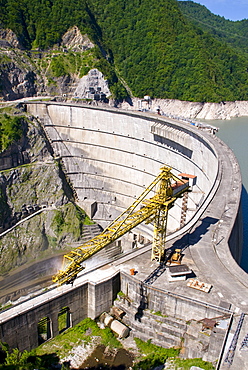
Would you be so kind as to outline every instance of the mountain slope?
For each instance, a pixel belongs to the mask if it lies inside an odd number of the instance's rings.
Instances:
[[[70,27],[77,25],[82,33],[86,33],[97,47],[99,60],[98,67],[110,81],[115,92],[121,96],[125,96],[125,91],[118,80],[126,82],[133,94],[140,97],[147,94],[152,97],[177,99],[195,101],[208,101],[217,102],[225,100],[248,100],[248,63],[242,46],[238,51],[224,39],[224,42],[199,24],[196,26],[190,17],[183,14],[181,5],[175,0],[107,0],[103,2],[98,0],[86,0],[70,2],[66,0],[51,0],[47,2],[40,2],[36,0],[20,0],[18,7],[15,0],[0,0],[0,5],[4,10],[0,16],[0,21],[4,27],[9,27],[16,33],[19,39],[26,48],[38,48],[45,49],[55,44],[60,44],[63,33]],[[65,76],[67,72],[60,68],[60,73]]]
[[[200,4],[196,3],[192,1],[178,1],[179,7],[183,14],[192,22],[203,30],[206,31],[220,41],[228,44],[235,49],[240,52],[244,52],[248,53],[248,20],[246,19],[239,21],[232,21],[228,20],[223,17],[216,15],[212,13],[204,6]]]
[[[102,39],[112,52],[114,61],[136,97],[148,94],[154,97],[167,98],[174,98],[184,100],[211,101],[246,99],[248,92],[246,87],[248,75],[246,71],[247,65],[246,59],[235,52],[225,44],[219,42],[210,35],[195,26],[184,17],[175,0],[141,1],[121,1],[106,0],[103,7],[100,0],[95,0],[90,7],[94,10],[95,18],[102,30]]]

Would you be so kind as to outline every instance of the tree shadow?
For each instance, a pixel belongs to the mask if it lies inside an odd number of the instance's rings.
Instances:
[[[58,369],[58,366],[60,366],[60,359],[56,353],[53,353],[49,354],[45,354],[38,357],[41,359],[41,363],[44,368],[49,369]]]

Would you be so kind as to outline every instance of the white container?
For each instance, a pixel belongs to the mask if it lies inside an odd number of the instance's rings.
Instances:
[[[111,330],[117,334],[118,334],[119,338],[124,338],[128,336],[130,331],[130,329],[126,326],[117,320],[113,320],[110,325]]]

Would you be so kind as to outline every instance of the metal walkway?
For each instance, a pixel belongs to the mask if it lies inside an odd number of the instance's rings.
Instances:
[[[231,343],[225,358],[224,363],[228,365],[229,368],[232,364],[236,348],[238,339],[242,325],[244,320],[245,315],[243,312],[241,315],[236,329]]]
[[[241,344],[240,350],[248,350],[248,333],[243,340]]]

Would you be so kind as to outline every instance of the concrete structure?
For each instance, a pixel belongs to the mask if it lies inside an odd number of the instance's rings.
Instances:
[[[96,317],[110,306],[110,302],[116,295],[118,283],[113,284],[114,275],[117,280],[120,272],[120,288],[129,300],[130,311],[138,310],[142,295],[140,284],[145,287],[152,284],[155,289],[149,296],[151,301],[146,302],[146,308],[164,313],[169,310],[170,316],[184,320],[212,318],[228,311],[238,316],[242,312],[247,312],[248,306],[247,292],[248,284],[247,274],[241,269],[235,261],[239,262],[242,248],[242,219],[240,210],[241,180],[238,164],[232,152],[216,137],[203,132],[192,126],[159,116],[140,113],[130,113],[114,110],[69,104],[41,103],[28,103],[28,111],[41,121],[54,149],[55,155],[62,158],[68,176],[78,196],[79,202],[97,222],[104,227],[129,205],[137,197],[159,172],[160,167],[165,164],[170,165],[176,175],[182,172],[197,176],[197,184],[189,195],[186,212],[185,226],[180,229],[182,199],[179,200],[170,213],[168,228],[169,232],[168,245],[172,248],[182,248],[185,254],[184,261],[195,274],[199,280],[212,285],[210,293],[201,292],[186,286],[187,281],[169,282],[165,274],[159,275],[155,264],[150,262],[148,255],[150,246],[144,247],[144,240],[152,239],[152,227],[148,225],[140,225],[128,237],[127,242],[123,244],[123,258],[99,270],[99,276],[89,275],[87,270],[76,281],[73,287],[62,287],[46,293],[47,303],[42,303],[43,310],[39,313],[35,308],[41,305],[38,297],[36,303],[27,302],[22,309],[17,309],[20,317],[26,324],[28,312],[37,312],[30,322],[30,327],[48,314],[45,307],[50,306],[50,312],[57,312],[61,307],[73,305],[73,293],[76,297],[87,288],[87,307],[82,308],[80,315],[73,318],[73,323],[86,316]],[[11,329],[16,323],[12,313],[15,308],[0,314],[1,332],[1,340],[11,338]],[[103,282],[109,286],[110,295],[98,295],[96,291]],[[235,359],[237,367],[243,368],[246,360],[242,354]],[[25,349],[35,345],[35,340],[25,341]],[[128,275],[131,268],[139,272],[131,279]],[[248,322],[244,320],[242,336],[248,330]],[[16,340],[10,339],[11,345],[17,345]],[[57,299],[62,301],[58,306]],[[53,329],[54,335],[58,331]]]
[[[47,318],[49,327],[49,334],[48,339],[59,334],[59,329],[58,316],[62,308],[68,308],[69,321],[69,326],[75,325],[86,317],[94,318],[100,315],[103,311],[108,310],[117,294],[120,289],[119,282],[119,276],[115,274],[111,279],[108,275],[108,279],[99,284],[92,282],[84,281],[84,283],[74,289],[68,286],[62,288],[55,292],[54,290],[46,292],[32,299],[22,303],[3,313],[1,318],[0,335],[1,340],[8,343],[11,348],[18,348],[22,351],[26,349],[30,350],[37,347],[40,343],[39,338],[38,328],[40,320]]]
[[[197,176],[197,185],[189,197],[186,222],[191,218],[206,199],[217,179],[219,166],[214,147],[205,135],[204,140],[196,129],[194,133],[189,126],[175,123],[171,120],[158,120],[156,116],[150,117],[140,114],[120,112],[116,110],[93,109],[89,106],[83,108],[75,105],[63,105],[56,104],[29,104],[28,108],[31,113],[41,119],[50,138],[56,155],[62,158],[68,175],[77,193],[80,203],[84,209],[88,208],[91,213],[89,205],[97,203],[94,214],[89,214],[104,227],[129,205],[135,200],[159,172],[162,165],[167,164],[172,167],[176,175],[182,171]],[[169,232],[179,229],[181,216],[181,203],[180,200],[170,213],[168,226]],[[151,237],[152,233],[146,226],[146,235]]]

